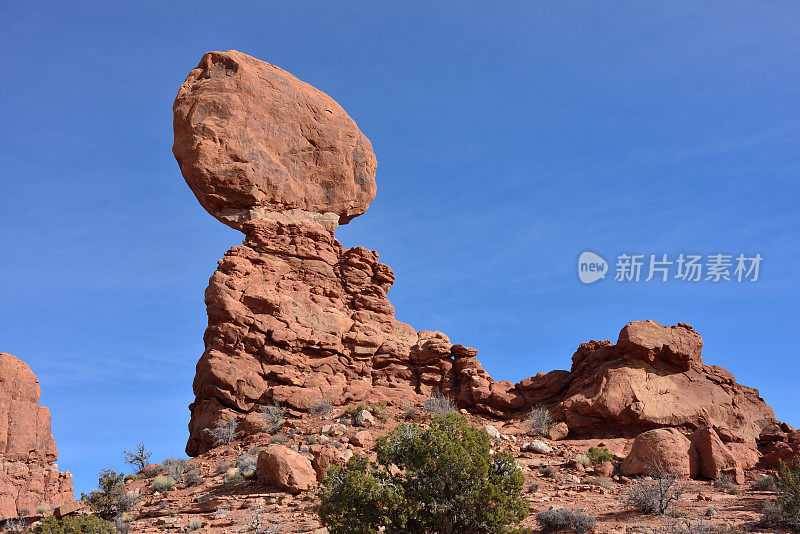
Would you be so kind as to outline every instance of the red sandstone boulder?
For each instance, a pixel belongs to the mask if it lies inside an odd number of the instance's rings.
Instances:
[[[699,334],[694,331],[690,325],[683,323],[670,327],[665,327],[654,321],[634,321],[625,326],[620,333],[617,345],[618,350],[644,360],[652,364],[659,360],[666,362],[684,370],[689,370],[693,365],[702,364],[701,354],[703,342]]]
[[[622,474],[627,476],[640,475],[655,475],[661,472],[678,475],[684,477],[696,477],[699,471],[698,457],[688,438],[675,428],[662,428],[648,431],[641,434],[635,438],[631,451],[622,463],[620,467]]]
[[[34,510],[43,505],[54,507],[74,500],[71,474],[67,472],[61,473],[54,463],[57,459],[57,450],[50,426],[50,411],[45,407],[39,406],[40,389],[38,380],[27,364],[9,354],[0,353],[0,519],[15,518],[22,509]]]
[[[699,474],[703,477],[714,480],[724,473],[732,473],[736,483],[740,484],[744,482],[744,473],[740,464],[734,454],[723,442],[712,428],[706,427],[696,431],[690,436],[691,446],[696,452],[700,462]]]
[[[259,453],[257,461],[257,473],[258,479],[261,483],[275,485],[291,493],[298,493],[313,487],[316,481],[316,474],[309,459],[299,453],[281,445],[271,445]]]
[[[308,447],[313,458],[312,465],[318,481],[322,481],[330,467],[334,465],[340,465],[344,463],[340,456],[339,450],[330,445],[314,444]]]
[[[369,141],[338,103],[324,93],[277,67],[237,51],[231,50],[226,52],[208,52],[183,83],[173,106],[175,139],[173,151],[188,184],[206,210],[223,222],[241,230],[244,221],[270,218],[269,213],[298,209],[309,212],[336,214],[339,223],[344,223],[365,212],[376,193],[375,180],[376,160]]]

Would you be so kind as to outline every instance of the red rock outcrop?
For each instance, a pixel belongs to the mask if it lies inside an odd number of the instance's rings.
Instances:
[[[55,462],[57,458],[57,450],[50,426],[50,413],[47,408],[39,405],[40,389],[38,380],[27,364],[9,354],[0,353],[0,519],[17,517],[27,510],[32,515],[40,505],[55,506],[74,500],[71,474],[67,472],[60,473]]]
[[[623,328],[616,345],[604,340],[582,343],[572,359],[572,369],[539,374],[516,384],[492,379],[479,362],[476,349],[453,343],[440,331],[419,331],[397,320],[387,294],[395,278],[390,266],[380,263],[378,253],[362,247],[343,248],[334,236],[337,226],[364,212],[375,194],[375,159],[369,142],[343,110],[331,98],[276,67],[236,51],[207,53],[183,84],[174,105],[175,155],[186,181],[206,211],[245,234],[244,243],[228,250],[211,279],[205,297],[210,322],[204,337],[206,349],[197,365],[187,453],[194,456],[212,447],[206,430],[219,420],[236,417],[245,433],[262,429],[259,409],[276,401],[297,412],[309,410],[325,398],[338,405],[362,401],[398,403],[439,390],[456,401],[460,407],[499,418],[518,417],[534,406],[546,406],[559,424],[559,436],[632,436],[658,427],[679,427],[686,431],[712,426],[722,438],[753,446],[764,421],[774,421],[774,415],[755,390],[737,384],[729,371],[702,363],[702,338],[688,324],[666,327],[653,321],[633,322]]]

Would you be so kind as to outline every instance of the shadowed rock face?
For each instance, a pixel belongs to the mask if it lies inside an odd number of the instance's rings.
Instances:
[[[667,327],[651,321],[629,323],[621,332],[616,346],[607,341],[582,343],[573,357],[572,370],[543,373],[517,383],[493,380],[481,366],[475,349],[452,343],[441,331],[419,331],[397,320],[387,295],[395,277],[390,267],[379,262],[378,254],[363,247],[343,248],[334,235],[337,226],[364,212],[375,193],[375,159],[369,142],[338,104],[322,93],[280,69],[235,51],[207,53],[185,81],[175,102],[175,154],[185,179],[203,206],[218,219],[246,233],[244,243],[228,250],[211,279],[205,297],[210,322],[204,337],[206,350],[198,361],[187,454],[196,455],[212,447],[206,430],[222,419],[236,417],[246,433],[264,428],[257,411],[271,403],[281,403],[297,413],[309,410],[325,398],[338,405],[364,401],[398,403],[427,397],[435,388],[454,399],[460,407],[499,418],[523,416],[532,406],[546,406],[573,436],[631,436],[657,427],[715,428],[724,436],[754,444],[762,420],[773,421],[774,415],[755,390],[736,384],[732,375],[720,367],[702,364],[702,337],[687,324]]]
[[[20,511],[26,509],[33,513],[41,505],[55,506],[75,500],[70,472],[60,473],[54,463],[57,459],[57,450],[50,426],[50,413],[47,408],[39,405],[40,389],[38,380],[27,364],[9,354],[0,353],[0,519],[17,517]]]

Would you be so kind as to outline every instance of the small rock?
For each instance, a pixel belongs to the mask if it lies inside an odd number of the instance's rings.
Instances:
[[[365,409],[360,411],[355,418],[355,424],[362,427],[369,428],[375,426],[376,422],[375,418],[369,411]]]
[[[347,432],[347,428],[345,425],[337,423],[332,423],[323,426],[321,430],[323,435],[334,436],[338,436],[342,435]]]
[[[564,422],[560,422],[551,426],[548,432],[548,436],[551,440],[556,441],[566,439],[569,433],[568,425]]]
[[[525,443],[521,446],[523,451],[539,453],[540,454],[547,454],[551,453],[553,449],[549,446],[543,442],[539,440],[533,440],[535,441]]]
[[[501,439],[501,435],[498,429],[491,425],[488,424],[484,426],[484,429],[491,439],[499,440]]]
[[[351,443],[356,446],[368,448],[374,446],[375,441],[371,433],[367,430],[363,430],[358,432],[351,437]]]

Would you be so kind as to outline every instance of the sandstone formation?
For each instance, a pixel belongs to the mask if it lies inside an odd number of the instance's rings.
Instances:
[[[277,402],[300,414],[327,400],[339,406],[363,401],[396,404],[427,396],[437,389],[464,409],[500,419],[522,416],[534,406],[547,407],[558,424],[553,438],[634,436],[652,429],[671,426],[685,432],[712,427],[722,442],[741,445],[745,452],[754,450],[763,424],[774,422],[774,414],[755,390],[738,384],[726,369],[702,363],[702,337],[688,325],[663,326],[653,321],[633,322],[623,328],[615,345],[608,341],[582,343],[572,358],[572,369],[541,373],[517,383],[492,380],[477,358],[478,350],[454,343],[442,332],[415,329],[397,320],[387,294],[395,279],[390,266],[380,263],[378,253],[362,247],[344,248],[335,237],[336,227],[364,212],[375,194],[375,160],[370,143],[346,113],[331,98],[280,69],[239,52],[208,52],[183,84],[174,105],[175,155],[186,181],[208,213],[246,234],[242,245],[228,250],[211,279],[205,297],[209,320],[204,339],[206,348],[197,365],[187,453],[194,456],[212,448],[206,430],[218,420],[236,416],[246,434],[263,429],[259,409]]]
[[[641,434],[635,439],[630,453],[621,464],[620,469],[625,476],[640,475],[655,475],[662,472],[677,475],[683,477],[696,477],[699,472],[699,459],[688,438],[675,428],[662,428],[648,431]]]
[[[9,354],[0,353],[0,520],[33,514],[39,506],[56,506],[74,500],[71,474],[67,472],[61,473],[54,463],[57,459],[57,450],[50,426],[50,411],[45,407],[39,406],[40,392],[39,382],[27,364]]]

